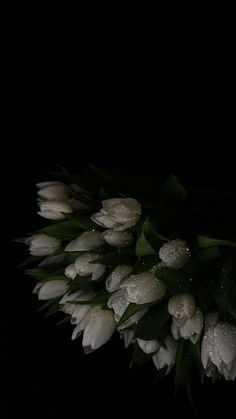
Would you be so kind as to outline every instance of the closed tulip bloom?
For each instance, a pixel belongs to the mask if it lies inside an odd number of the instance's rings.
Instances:
[[[90,352],[99,348],[107,342],[111,337],[115,329],[115,324],[116,326],[115,320],[113,314],[111,310],[106,310],[100,309],[100,311],[95,314],[91,316],[91,318],[89,322],[85,328],[83,336],[82,344],[86,353]]]
[[[108,230],[103,233],[103,237],[106,243],[113,247],[122,248],[129,247],[133,242],[133,234],[127,231],[120,231]]]
[[[91,279],[94,281],[98,280],[103,274],[105,271],[105,266],[99,263],[95,264],[90,263],[90,262],[95,261],[98,257],[99,255],[87,253],[78,257],[74,263],[74,265],[75,269],[80,276],[87,276],[91,275],[92,277]]]
[[[106,281],[106,288],[108,292],[113,292],[119,289],[120,286],[123,280],[128,277],[133,268],[129,265],[118,265],[108,277]]]
[[[67,289],[68,289],[68,285],[67,281],[63,280],[50,280],[40,284],[36,285],[33,292],[38,294],[38,299],[41,300],[47,300],[56,298],[61,296],[66,293]]]
[[[166,266],[173,269],[177,269],[184,265],[189,259],[191,255],[188,246],[187,246],[185,241],[177,239],[164,244],[160,249],[159,254],[159,256],[162,262],[164,262]]]
[[[214,311],[210,312],[205,315],[205,324],[204,331],[207,332],[210,327],[213,327],[218,323],[219,319],[220,316],[218,312]]]
[[[64,313],[72,315],[73,311],[76,306],[75,304],[72,304],[72,301],[77,301],[77,298],[83,294],[83,291],[80,290],[76,292],[71,294],[66,293],[62,298],[59,303],[61,307],[61,309]]]
[[[176,354],[176,344],[174,340],[171,336],[167,336],[165,340],[165,347],[161,346],[159,350],[152,357],[153,362],[157,369],[159,370],[165,367],[167,367],[167,369],[166,373],[170,373],[169,372],[172,368],[174,366]]]
[[[67,260],[66,256],[64,252],[51,256],[49,256],[41,261],[38,266],[40,267],[49,268],[57,266],[64,264]]]
[[[68,214],[72,212],[73,212],[73,210],[71,206],[68,202],[61,200],[48,200],[46,201],[40,201],[39,203],[40,211],[37,213],[44,218],[51,220],[62,220],[66,218],[64,214]]]
[[[94,222],[101,226],[105,228],[112,229],[116,231],[123,231],[135,225],[138,221],[140,217],[141,213],[141,204],[133,198],[115,198],[113,199],[109,199],[102,201],[103,207],[100,211],[96,213],[91,217]]]
[[[67,200],[69,197],[69,191],[65,184],[61,182],[42,182],[35,185],[39,188],[38,195],[39,199],[42,200]]]
[[[155,353],[160,347],[160,345],[157,340],[145,340],[137,338],[137,342],[140,348],[141,348],[144,353],[148,354]]]
[[[168,305],[168,310],[171,315],[178,319],[187,318],[189,318],[193,316],[195,312],[196,308],[196,306],[194,298],[189,294],[183,294],[179,295],[174,295],[174,296],[170,298]]]
[[[25,243],[29,245],[29,251],[31,255],[36,256],[47,256],[52,254],[56,252],[61,245],[62,241],[52,237],[45,234],[35,234],[26,240]]]
[[[126,294],[124,290],[119,290],[109,296],[110,297],[107,304],[110,309],[113,309],[114,313],[115,320],[118,322],[119,321],[129,305],[129,303],[126,298]]]
[[[121,288],[126,290],[127,300],[131,303],[139,304],[143,304],[152,302],[160,300],[164,295],[166,291],[165,286],[163,282],[155,278],[155,275],[149,272],[145,272],[140,274],[134,275],[131,276],[127,279],[121,284]]]
[[[77,273],[77,272],[74,266],[74,263],[73,263],[69,265],[65,268],[65,274],[68,278],[73,279],[76,277]]]
[[[184,319],[180,319],[183,321],[181,322],[173,317],[173,319],[171,327],[172,334],[175,339],[182,337],[182,338],[191,340],[194,344],[199,340],[203,328],[204,322],[204,320],[202,312],[199,308],[197,308],[193,316],[189,318]]]
[[[104,242],[103,237],[101,233],[97,231],[88,231],[83,233],[77,238],[72,241],[66,246],[65,250],[70,252],[77,251],[89,251],[98,247]]]
[[[214,326],[209,328],[203,338],[201,352],[201,357],[203,366],[205,370],[207,376],[213,376],[216,367],[221,375],[222,374],[226,380],[234,380],[236,377],[236,326],[228,323],[220,322]]]
[[[92,206],[88,204],[80,201],[79,200],[74,198],[75,197],[72,197],[68,199],[68,203],[71,205],[72,209],[76,211],[79,210],[87,209],[91,207]]]
[[[72,324],[76,324],[76,326],[72,334],[72,340],[74,340],[79,337],[89,323],[92,317],[97,314],[100,310],[100,306],[82,305],[78,305],[76,312],[76,317],[72,317]]]

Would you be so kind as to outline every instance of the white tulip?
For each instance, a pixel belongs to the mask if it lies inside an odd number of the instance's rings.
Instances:
[[[77,238],[72,241],[66,246],[65,250],[70,252],[79,251],[89,251],[98,247],[104,242],[103,238],[101,233],[97,231],[88,231],[84,232]]]
[[[120,332],[120,336],[124,341],[125,348],[126,348],[131,344],[135,342],[134,333],[134,331],[132,330],[124,330]]]
[[[120,231],[108,230],[103,233],[103,237],[106,243],[113,247],[122,248],[129,247],[133,242],[133,234],[127,231]]]
[[[106,310],[100,309],[100,311],[92,315],[89,322],[85,328],[83,336],[82,344],[86,353],[90,352],[99,348],[107,342],[111,337],[115,329],[115,320],[113,314],[111,310]]]
[[[122,324],[116,329],[120,332],[122,332],[126,329],[131,327],[135,324],[137,324],[140,319],[145,315],[148,309],[146,308],[147,309],[143,309],[137,312],[133,315],[129,317],[126,321],[122,322]]]
[[[67,281],[63,280],[50,280],[41,284],[37,284],[33,291],[34,293],[38,293],[38,299],[41,300],[47,300],[56,298],[61,296],[66,293],[67,289],[68,289],[68,285]]]
[[[162,262],[164,262],[166,266],[173,269],[177,269],[184,265],[189,259],[191,255],[188,246],[187,246],[185,241],[177,239],[164,244],[160,249],[159,252],[159,256]]]
[[[113,199],[109,199],[102,201],[103,207],[100,211],[96,213],[91,217],[94,222],[100,225],[105,228],[112,229],[116,231],[123,231],[135,225],[138,221],[140,217],[141,213],[141,206],[139,202],[132,198],[117,198]]]
[[[75,304],[72,304],[72,301],[77,301],[77,298],[84,293],[80,290],[76,292],[71,294],[66,293],[62,298],[59,303],[62,306],[61,309],[64,313],[72,315],[73,311],[76,306]]]
[[[42,200],[67,200],[69,197],[69,191],[64,183],[60,182],[42,182],[35,185],[39,188],[38,195],[39,199]]]
[[[152,356],[152,359],[156,368],[159,370],[167,366],[167,370],[166,373],[170,373],[169,372],[172,368],[174,366],[176,354],[176,344],[172,337],[171,336],[167,336],[165,340],[165,345],[166,347],[161,346],[157,353]]]
[[[75,268],[73,263],[69,265],[65,268],[65,274],[68,278],[73,279],[76,277],[77,273],[76,269]]]
[[[80,256],[75,260],[74,265],[76,272],[81,276],[87,276],[92,275],[92,280],[95,281],[99,279],[103,274],[105,271],[105,266],[99,263],[95,264],[89,263],[96,260],[99,256],[100,255],[87,253]]]
[[[165,286],[163,282],[155,278],[155,275],[149,272],[146,272],[135,275],[132,275],[121,284],[121,288],[126,290],[127,300],[131,303],[139,304],[143,304],[152,302],[160,300],[164,295],[166,291]]]
[[[42,233],[40,234],[36,234],[32,236],[25,241],[25,243],[29,245],[29,251],[31,255],[36,256],[47,256],[52,254],[56,252],[61,245],[62,241]]]
[[[108,277],[106,281],[106,288],[108,292],[113,292],[119,289],[120,285],[124,279],[128,277],[133,268],[129,265],[118,265]]]
[[[44,218],[51,220],[62,220],[66,218],[64,214],[68,214],[72,212],[73,212],[73,210],[71,206],[68,202],[61,200],[50,200],[46,201],[43,201],[39,202],[40,211],[37,213]]]
[[[156,352],[160,347],[160,346],[157,340],[145,340],[138,338],[137,337],[137,342],[139,346],[142,350],[144,353],[149,354]]]
[[[214,370],[217,368],[220,374],[222,374],[226,380],[234,380],[236,377],[236,326],[228,323],[220,322],[214,326],[209,328],[203,338],[201,352],[201,357],[203,366],[206,372],[206,376],[211,376],[214,374]]]
[[[92,317],[97,314],[100,310],[100,306],[82,305],[78,305],[78,307],[76,307],[76,317],[73,316],[73,319],[72,324],[76,324],[76,326],[72,334],[72,340],[74,340],[81,335],[81,334],[85,328],[89,323]]]
[[[176,319],[173,317],[171,328],[172,334],[173,336],[176,340],[181,337],[185,339],[189,339],[195,344],[199,339],[203,328],[204,320],[202,312],[199,308],[197,308],[194,315],[192,317],[184,319]]]
[[[168,310],[170,314],[176,318],[180,319],[185,318],[189,318],[193,316],[195,312],[196,308],[196,306],[194,298],[189,294],[182,294],[180,295],[174,295],[174,296],[170,298],[168,305]]]
[[[114,313],[115,320],[118,322],[119,321],[129,305],[129,303],[126,298],[126,292],[123,290],[119,290],[109,296],[110,297],[107,304],[110,309],[113,309]]]

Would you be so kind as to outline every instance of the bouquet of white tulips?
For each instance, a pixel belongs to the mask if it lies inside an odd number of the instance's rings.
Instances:
[[[99,348],[112,338],[113,333],[118,332],[123,339],[125,347],[132,344],[134,348],[132,364],[148,361],[152,361],[157,370],[163,375],[171,373],[175,375],[176,386],[190,385],[191,375],[195,373],[215,379],[223,377],[227,380],[235,380],[236,374],[236,194],[232,193],[184,188],[173,174],[165,179],[148,176],[126,175],[123,171],[92,168],[75,175],[68,174],[65,170],[54,174],[56,180],[37,184],[38,194],[39,215],[50,221],[44,228],[21,240],[29,246],[30,257],[23,264],[30,264],[25,272],[37,281],[34,290],[40,300],[46,301],[42,307],[49,313],[61,312],[62,318],[58,323],[69,321],[73,326],[72,339],[77,339],[81,334],[84,351],[88,353]]]

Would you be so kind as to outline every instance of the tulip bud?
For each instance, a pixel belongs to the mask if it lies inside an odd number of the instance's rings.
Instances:
[[[100,306],[80,305],[79,304],[76,308],[76,317],[74,317],[74,313],[73,312],[73,317],[74,321],[72,321],[72,324],[76,324],[76,326],[72,334],[72,340],[75,340],[82,333],[85,328],[89,323],[92,317],[93,316],[97,314],[100,310]]]
[[[129,247],[133,242],[133,237],[132,233],[125,231],[118,231],[108,230],[103,233],[103,237],[106,243],[113,247],[122,248]]]
[[[143,304],[152,302],[160,300],[164,295],[166,291],[165,284],[164,286],[163,282],[155,278],[154,274],[149,272],[145,272],[136,275],[132,275],[121,284],[121,288],[126,290],[127,301],[131,303],[139,304]]]
[[[74,263],[74,266],[77,273],[82,276],[87,276],[92,275],[92,280],[95,281],[99,279],[103,274],[105,271],[105,266],[99,263],[95,264],[89,263],[96,260],[99,256],[100,255],[87,253],[78,257]]]
[[[115,320],[118,322],[119,321],[129,305],[129,303],[126,298],[126,294],[124,290],[118,290],[109,297],[108,304],[107,304],[110,309],[113,309],[114,313]]]
[[[86,231],[88,232],[83,232],[80,236],[72,241],[66,246],[65,250],[68,251],[72,252],[77,251],[89,251],[98,247],[104,242],[103,240],[102,233],[101,233],[97,231]]]
[[[61,240],[52,237],[45,234],[35,234],[26,240],[25,243],[29,245],[29,251],[31,255],[36,256],[47,256],[52,254],[56,252],[61,245]]]
[[[187,318],[189,318],[193,316],[196,309],[196,306],[194,298],[189,294],[182,294],[180,295],[175,295],[171,298],[170,299],[168,305],[168,310],[171,315],[178,319]]]
[[[43,201],[39,202],[40,211],[37,213],[44,218],[52,220],[61,220],[65,219],[65,215],[63,214],[68,214],[72,212],[73,212],[73,210],[69,203],[65,201],[55,200],[51,200],[47,201]]]
[[[209,328],[203,338],[201,352],[201,357],[203,366],[206,371],[206,376],[213,376],[216,367],[221,375],[222,374],[226,380],[234,380],[236,377],[236,326],[228,323],[220,322],[214,326]]]
[[[155,355],[152,356],[152,361],[153,359],[154,364],[158,370],[162,369],[166,366],[168,367],[166,373],[167,375],[174,365],[175,361],[176,351],[176,344],[172,337],[171,336],[167,336],[165,340],[165,347],[161,346],[160,348]]]
[[[159,256],[162,262],[164,262],[166,266],[173,269],[177,269],[184,265],[189,259],[190,257],[190,251],[186,244],[186,242],[182,240],[177,239],[169,242],[165,244],[161,247],[159,252]]]
[[[67,289],[68,289],[68,285],[67,281],[63,280],[50,280],[43,283],[37,284],[33,291],[34,293],[38,293],[38,299],[41,300],[47,300],[59,297],[66,293]]]
[[[132,198],[116,198],[112,199],[109,199],[102,201],[103,207],[100,212],[95,213],[91,218],[96,223],[101,226],[105,228],[112,229],[116,231],[123,231],[135,225],[138,221],[140,217],[141,213],[141,206],[139,202]]]
[[[62,298],[59,303],[62,306],[61,309],[64,313],[72,315],[73,311],[76,306],[75,304],[72,304],[72,301],[77,301],[77,298],[84,293],[80,290],[76,292],[71,294],[66,293]]]
[[[77,271],[76,271],[73,263],[69,265],[65,268],[65,274],[68,278],[73,279],[76,277],[77,273]]]
[[[204,320],[202,312],[199,308],[197,308],[193,316],[189,318],[181,319],[183,324],[179,325],[179,319],[177,319],[176,320],[174,316],[173,319],[171,327],[172,334],[173,336],[176,340],[181,337],[185,339],[189,339],[195,344],[198,340],[200,336],[201,332],[203,328]]]
[[[142,350],[144,353],[148,354],[155,353],[160,347],[160,346],[157,340],[145,340],[137,338],[137,342],[139,346]]]
[[[133,269],[132,266],[126,265],[118,265],[108,277],[106,281],[106,288],[108,292],[113,292],[119,289],[120,285],[125,278],[127,278],[127,277],[132,270]]]
[[[113,314],[111,310],[106,310],[100,309],[97,313],[91,316],[91,318],[84,331],[82,344],[86,353],[90,352],[99,348],[107,342],[111,337],[115,329],[115,322]]]
[[[207,313],[205,317],[205,332],[207,332],[210,327],[214,327],[218,322],[220,314],[217,312],[212,311],[212,312]]]
[[[69,197],[69,191],[66,186],[66,185],[61,182],[42,182],[35,185],[39,188],[38,195],[39,199],[42,200],[67,200]]]

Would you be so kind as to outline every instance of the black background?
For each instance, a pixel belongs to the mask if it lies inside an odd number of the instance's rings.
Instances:
[[[130,14],[126,9],[104,9],[65,13],[59,10],[50,13],[46,11],[23,9],[10,14],[4,37],[6,49],[6,101],[4,102],[6,129],[3,140],[2,165],[7,164],[2,177],[6,188],[3,208],[9,218],[5,225],[9,246],[3,263],[7,268],[3,281],[8,291],[1,297],[7,304],[2,328],[7,332],[6,349],[2,359],[7,372],[4,386],[7,390],[6,402],[9,418],[12,412],[33,418],[76,417],[88,416],[119,417],[170,414],[195,416],[184,395],[175,399],[172,381],[168,379],[153,386],[155,370],[152,365],[129,370],[130,351],[125,351],[118,337],[94,354],[84,355],[79,341],[72,344],[70,340],[71,329],[68,325],[56,327],[54,318],[44,319],[42,314],[36,312],[38,305],[35,297],[31,295],[33,284],[16,267],[26,253],[19,245],[12,245],[12,239],[33,231],[43,223],[36,214],[36,196],[34,183],[47,179],[46,170],[54,170],[57,163],[64,165],[68,170],[77,171],[91,163],[102,165],[117,165],[141,172],[166,173],[175,172],[182,181],[190,185],[209,186],[221,189],[235,189],[235,154],[233,147],[235,136],[235,54],[233,12],[226,7],[207,5],[188,8],[179,4],[173,8],[170,4],[164,9],[145,11],[136,7]],[[220,417],[234,405],[235,384],[224,382],[212,385],[206,381],[203,386],[195,382],[195,398],[201,415]],[[9,172],[14,174],[10,180]]]

